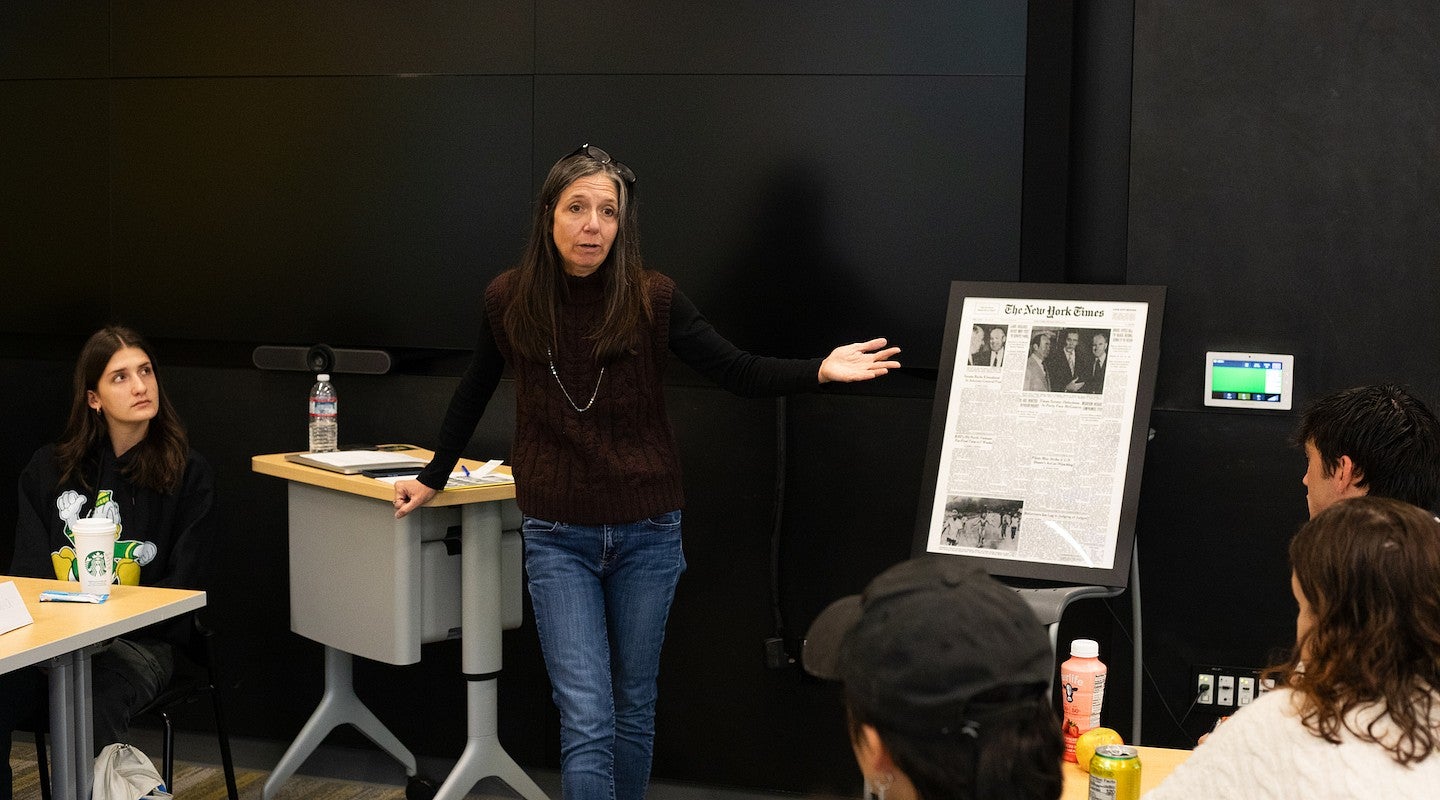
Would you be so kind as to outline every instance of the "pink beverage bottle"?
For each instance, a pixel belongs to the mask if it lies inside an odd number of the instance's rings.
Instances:
[[[1077,639],[1072,642],[1070,652],[1071,657],[1060,665],[1060,677],[1062,697],[1064,748],[1064,760],[1076,762],[1075,748],[1077,739],[1082,733],[1099,726],[1107,671],[1107,667],[1098,659],[1098,642],[1088,639]]]

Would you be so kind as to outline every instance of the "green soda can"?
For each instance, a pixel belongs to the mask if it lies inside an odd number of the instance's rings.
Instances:
[[[1139,800],[1141,788],[1140,783],[1141,765],[1136,748],[1128,745],[1103,745],[1097,747],[1090,763],[1088,800]]]

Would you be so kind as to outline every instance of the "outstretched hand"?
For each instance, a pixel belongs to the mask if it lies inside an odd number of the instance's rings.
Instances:
[[[820,383],[832,382],[851,382],[862,381],[886,375],[890,370],[900,368],[901,364],[891,359],[901,351],[899,347],[888,347],[886,338],[877,338],[866,342],[844,345],[835,349],[822,363],[819,370]]]

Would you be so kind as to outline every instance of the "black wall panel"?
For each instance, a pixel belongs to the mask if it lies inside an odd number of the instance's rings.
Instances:
[[[291,740],[321,693],[322,649],[288,631],[285,485],[249,471],[251,455],[302,448],[307,374],[256,372],[245,363],[251,345],[295,343],[468,351],[484,281],[513,262],[524,241],[533,191],[553,160],[587,139],[609,149],[639,172],[644,249],[736,343],[772,354],[818,355],[840,343],[884,334],[904,347],[908,374],[788,400],[780,604],[791,645],[822,606],[908,554],[934,387],[922,375],[937,362],[948,282],[1020,278],[1025,203],[1063,218],[1064,181],[1020,180],[1030,136],[1063,136],[1063,86],[1027,86],[1026,27],[1058,16],[1006,3],[619,3],[603,9],[567,1],[390,3],[311,0],[257,8],[241,2],[21,2],[0,7],[0,254],[12,300],[0,328],[0,381],[22,426],[0,445],[0,477],[10,485],[35,447],[57,436],[68,400],[71,361],[84,335],[111,318],[133,324],[155,341],[162,380],[217,473],[223,524],[208,616],[224,636],[240,686],[231,706],[236,735]],[[730,397],[679,368],[666,381],[686,472],[688,573],[672,616],[662,673],[656,777],[775,790],[855,792],[859,782],[844,734],[837,687],[763,665],[762,640],[775,632],[768,564],[775,505],[776,403]],[[465,742],[458,649],[441,642],[417,666],[355,665],[360,694],[418,755],[453,759]],[[462,361],[452,357],[431,375],[339,376],[342,444],[401,440],[431,446]],[[558,725],[529,615],[523,628],[506,634],[499,729],[507,750],[528,767],[558,766]],[[505,383],[466,451],[481,458],[507,454],[514,409]],[[15,497],[0,492],[0,557],[8,558]],[[329,741],[371,749],[356,733],[338,732]],[[1059,140],[1039,149],[1057,159],[1067,148]],[[1026,117],[1044,113],[1048,124],[1032,132]]]
[[[1440,350],[1440,326],[1433,323],[1440,288],[1440,163],[1435,120],[1440,117],[1440,67],[1434,58],[1440,15],[1430,2],[1373,2],[1330,5],[1299,3],[1200,6],[1157,0],[1137,6],[1130,234],[1130,281],[1168,283],[1172,299],[1156,405],[1196,408],[1202,393],[1200,362],[1206,348],[1296,353],[1297,392],[1302,400],[1341,386],[1381,380],[1410,380],[1428,397],[1440,399],[1440,377],[1432,370],[1415,372],[1416,356]]]
[[[760,785],[753,776],[774,775],[774,786],[794,791],[846,794],[855,790],[853,759],[846,737],[838,687],[791,670],[769,670],[763,663],[763,639],[776,633],[765,568],[772,534],[773,470],[739,451],[716,450],[714,432],[761,439],[743,446],[751,454],[773,429],[769,401],[746,401],[743,419],[719,418],[717,426],[682,410],[676,416],[687,468],[686,553],[690,566],[672,611],[661,677],[655,773],[722,785]],[[787,627],[784,633],[794,655],[810,621],[834,598],[860,590],[876,572],[907,557],[928,426],[929,398],[864,397],[844,390],[794,396],[786,400],[787,484],[780,555],[780,610]],[[700,390],[680,396],[704,398],[708,408],[728,408]],[[755,738],[763,730],[764,747],[738,746]],[[702,474],[691,469],[698,462],[711,464]]]
[[[537,163],[543,167],[584,140],[599,144],[637,171],[645,252],[650,265],[673,276],[716,326],[741,346],[776,355],[817,356],[844,342],[886,336],[903,347],[906,366],[936,367],[949,282],[957,279],[1014,280],[1019,255],[1020,171],[1023,85],[1019,78],[772,76],[547,76],[536,79]]]
[[[78,0],[59,4],[41,0],[10,0],[0,5],[0,80],[16,79],[97,78],[108,75],[107,41],[110,33],[108,2],[104,0]]]
[[[119,2],[111,4],[115,75],[124,76],[274,76],[528,73],[533,62],[533,3],[518,1],[394,3],[383,0],[298,0],[260,5],[239,0],[193,3],[182,0],[155,0],[141,3]]]
[[[113,148],[115,269],[115,301],[152,336],[196,339],[469,348],[479,327],[473,316],[486,277],[512,262],[522,245],[529,195],[529,131],[514,122],[530,115],[528,79],[511,77],[361,78],[143,80],[117,82]]]
[[[1440,295],[1440,163],[1436,161],[1440,71],[1433,46],[1440,37],[1440,10],[1428,2],[1205,4],[1150,0],[1136,5],[1127,279],[1169,285],[1152,442],[1138,527],[1147,624],[1147,658],[1159,694],[1146,709],[1147,741],[1186,747],[1211,721],[1196,713],[1179,732],[1157,701],[1169,702],[1178,717],[1190,702],[1189,669],[1197,662],[1260,666],[1293,641],[1294,602],[1289,595],[1286,544],[1305,517],[1302,455],[1286,442],[1304,404],[1337,388],[1376,382],[1405,383],[1433,409],[1440,409],[1440,374],[1431,363],[1440,341],[1435,311]],[[1297,411],[1286,414],[1227,414],[1201,406],[1203,353],[1208,349],[1295,353]]]
[[[5,278],[5,313],[0,315],[0,331],[54,334],[93,329],[103,319],[111,300],[111,270],[109,262],[109,195],[107,177],[107,89],[104,82],[88,80],[0,80],[0,138],[5,154],[0,160],[0,260]]]
[[[958,3],[936,0],[898,4],[881,0],[828,0],[804,3],[776,3],[763,0],[736,0],[720,3],[624,3],[599,5],[578,0],[539,0],[537,4],[536,71],[541,73],[678,74],[834,74],[1023,75],[1026,26],[1026,5],[1017,3]]]
[[[6,389],[5,412],[13,420],[25,422],[7,425],[0,439],[0,564],[9,566],[16,530],[18,477],[37,448],[54,439],[62,428],[69,410],[69,389],[73,364],[6,357],[0,359],[0,386]]]

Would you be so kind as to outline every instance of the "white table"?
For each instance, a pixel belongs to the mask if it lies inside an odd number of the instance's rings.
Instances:
[[[73,582],[0,576],[0,582],[13,580],[35,622],[0,635],[0,673],[38,664],[48,664],[53,797],[86,800],[90,796],[94,762],[91,699],[90,653],[94,646],[107,640],[205,606],[207,596],[201,591],[135,586],[114,586],[109,599],[103,604],[38,602],[43,590],[77,591],[79,585]]]
[[[402,519],[394,520],[393,484],[357,475],[344,475],[287,461],[284,453],[253,457],[252,470],[288,480],[291,630],[325,646],[325,689],[320,703],[267,779],[262,796],[270,800],[335,727],[350,723],[415,776],[417,759],[353,692],[353,655],[392,664],[418,663],[422,643],[461,636],[462,669],[467,681],[467,742],[464,751],[435,796],[436,800],[461,800],[478,781],[495,775],[528,800],[545,800],[546,795],[500,746],[497,734],[497,681],[501,668],[501,629],[518,627],[521,620],[521,546],[513,483],[443,491],[424,507]],[[406,452],[428,460],[431,452],[414,448]],[[462,461],[469,468],[480,468],[480,462]],[[453,554],[457,530],[459,555]]]

